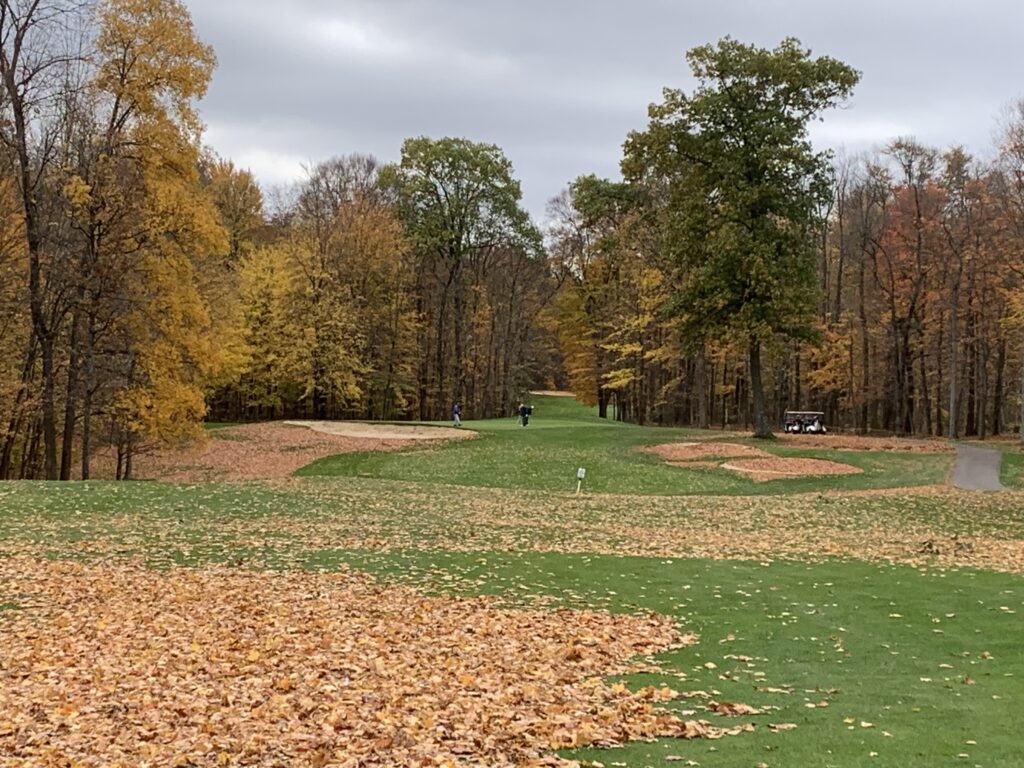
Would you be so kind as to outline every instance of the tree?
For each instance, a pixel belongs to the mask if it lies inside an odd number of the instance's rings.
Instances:
[[[999,182],[1003,210],[1005,251],[1014,256],[1011,269],[1019,277],[1024,276],[1024,268],[1021,264],[1024,240],[1024,98],[1013,103],[1009,118],[1001,128],[999,163],[1000,167]],[[1017,328],[1019,339],[1018,418],[1020,443],[1024,447],[1024,310],[1021,306],[1024,302],[1018,289],[1017,301]]]
[[[0,126],[0,140],[7,154],[6,165],[14,170],[21,210],[27,254],[29,302],[32,325],[31,357],[38,347],[41,364],[41,426],[44,448],[45,478],[58,478],[56,414],[57,345],[66,308],[62,278],[63,253],[56,244],[62,232],[48,224],[61,218],[49,207],[59,195],[58,169],[63,160],[61,139],[69,128],[67,102],[72,100],[79,84],[74,82],[75,65],[81,61],[79,16],[84,4],[70,0],[0,0],[0,104],[4,113]]]
[[[409,396],[415,390],[415,320],[409,308],[410,263],[408,239],[377,181],[378,162],[372,157],[356,155],[332,159],[313,168],[301,187],[275,242],[243,258],[241,277],[247,339],[253,352],[239,386],[245,412],[229,412],[232,417],[303,408],[319,419],[341,415],[389,419],[405,415]]]
[[[487,269],[493,256],[512,249],[538,254],[541,250],[540,235],[520,205],[520,184],[514,179],[512,165],[497,146],[455,138],[433,139],[422,137],[405,141],[400,163],[385,170],[384,183],[395,191],[402,218],[411,237],[418,256],[418,311],[424,319],[431,318],[434,357],[432,370],[421,369],[420,415],[439,418],[446,413],[450,396],[468,400],[465,355],[473,331],[467,306],[473,299],[467,291],[467,273]]]
[[[686,56],[699,85],[692,95],[668,88],[663,103],[651,105],[649,129],[629,135],[623,169],[627,179],[662,178],[669,187],[668,248],[679,265],[679,286],[672,305],[689,337],[717,338],[738,334],[747,339],[756,436],[771,435],[765,409],[761,354],[763,342],[775,335],[804,340],[813,337],[812,319],[818,303],[812,238],[819,206],[829,192],[829,155],[813,151],[806,131],[810,121],[848,97],[860,76],[855,70],[830,57],[815,58],[794,39],[786,39],[774,50],[761,49],[726,38],[716,44],[696,48]]]

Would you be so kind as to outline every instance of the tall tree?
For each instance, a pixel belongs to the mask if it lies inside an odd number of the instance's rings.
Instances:
[[[497,146],[455,138],[433,139],[422,137],[408,140],[403,144],[401,162],[385,171],[385,181],[397,194],[399,209],[419,256],[418,275],[419,311],[424,318],[432,318],[434,360],[431,371],[422,370],[420,415],[439,417],[447,411],[449,397],[466,398],[469,382],[464,358],[472,330],[467,306],[472,300],[467,291],[467,273],[487,268],[493,256],[510,249],[536,253],[541,251],[540,235],[521,206],[521,189],[508,159]],[[429,386],[424,380],[428,375],[432,380]]]
[[[62,260],[64,256],[55,239],[56,228],[48,225],[61,219],[50,207],[59,195],[59,168],[62,163],[63,139],[69,128],[69,103],[75,98],[77,65],[83,60],[84,37],[81,11],[87,4],[70,0],[0,0],[0,104],[4,118],[0,123],[0,139],[7,154],[7,164],[14,169],[23,220],[27,254],[29,300],[33,339],[31,349],[38,347],[41,360],[41,422],[44,451],[44,470],[46,479],[57,479],[57,347],[66,307]]]
[[[686,56],[699,85],[691,96],[677,89],[666,89],[664,103],[651,105],[649,129],[629,135],[623,169],[629,179],[638,180],[652,176],[668,181],[671,211],[667,245],[680,265],[681,283],[673,305],[689,335],[702,338],[740,334],[747,340],[756,436],[771,435],[765,408],[761,353],[764,342],[776,334],[797,339],[812,337],[817,292],[813,240],[819,206],[829,193],[829,155],[814,151],[808,137],[808,122],[847,98],[860,76],[854,69],[830,57],[814,57],[794,39],[787,39],[771,51],[725,38],[716,45],[697,47]]]

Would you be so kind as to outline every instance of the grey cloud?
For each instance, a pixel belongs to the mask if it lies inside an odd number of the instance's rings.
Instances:
[[[1014,0],[980,0],[971,4],[917,0],[865,0],[859,3],[804,0],[738,0],[704,3],[662,0],[581,0],[500,2],[496,0],[291,0],[188,0],[200,36],[216,48],[220,65],[202,109],[215,148],[224,155],[251,163],[258,176],[270,182],[297,173],[300,163],[354,151],[371,152],[386,160],[397,159],[402,139],[415,135],[456,135],[501,145],[515,165],[530,209],[539,218],[547,200],[579,173],[615,174],[627,131],[645,126],[647,104],[659,98],[662,86],[691,87],[684,51],[726,35],[767,46],[791,34],[818,53],[836,56],[863,71],[864,77],[848,109],[829,115],[813,134],[818,144],[860,149],[885,142],[896,130],[942,146],[961,142],[980,155],[989,149],[996,115],[1006,102],[1021,96],[1019,30],[1024,27],[1024,5]]]

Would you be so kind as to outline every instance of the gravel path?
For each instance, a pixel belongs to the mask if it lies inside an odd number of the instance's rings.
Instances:
[[[953,474],[953,484],[957,487],[970,490],[993,491],[1009,490],[1000,482],[1000,472],[1002,461],[1002,455],[1000,451],[993,449],[979,447],[962,443],[956,443],[957,453]]]

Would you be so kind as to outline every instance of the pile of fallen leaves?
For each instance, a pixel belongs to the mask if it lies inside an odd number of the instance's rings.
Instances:
[[[15,598],[20,609],[0,612],[0,766],[212,766],[545,765],[570,764],[549,755],[554,748],[613,744],[662,736],[713,738],[754,728],[749,724],[721,730],[703,721],[683,720],[658,705],[680,695],[666,688],[633,692],[601,678],[638,668],[629,660],[693,642],[663,616],[616,616],[601,612],[502,610],[490,599],[429,598],[411,588],[382,586],[359,574],[267,573],[218,568],[157,571],[126,562],[91,566],[21,557],[0,560],[0,593]]]
[[[848,475],[862,473],[862,469],[846,464],[828,460],[811,458],[767,456],[763,458],[746,459],[730,461],[722,464],[721,468],[740,473],[756,481],[768,481],[783,478]]]
[[[136,478],[178,482],[203,482],[277,479],[288,477],[297,470],[321,458],[346,453],[368,451],[393,451],[425,443],[422,437],[401,436],[394,430],[373,435],[367,430],[354,434],[346,434],[340,426],[332,433],[283,422],[270,422],[217,429],[204,442],[179,448],[162,448],[141,452],[134,460],[134,474]],[[112,449],[96,452],[93,461],[93,478],[110,479],[115,476],[116,458]],[[438,439],[451,439],[448,433],[453,432],[460,438],[474,436],[471,432],[460,433],[453,430],[436,430]]]
[[[663,458],[669,465],[690,468],[696,467],[719,468],[739,473],[756,481],[766,481],[784,478],[829,476],[861,473],[861,469],[846,464],[822,459],[787,457],[778,457],[754,446],[725,442],[685,442],[656,445],[644,450]]]
[[[868,436],[831,434],[825,435],[784,433],[776,436],[779,440],[803,448],[843,450],[852,451],[876,451],[922,453],[950,453],[956,450],[952,443],[940,440],[893,437],[872,437]]]
[[[692,462],[701,462],[718,459],[753,458],[768,457],[770,454],[756,447],[738,443],[720,442],[684,442],[680,443],[670,443],[652,446],[646,450],[666,460],[667,463],[688,465]]]

